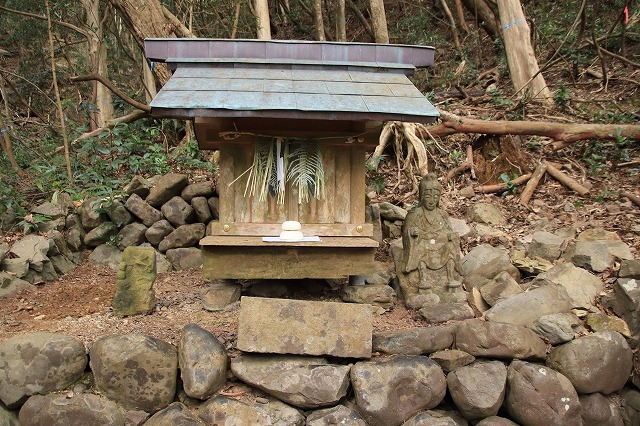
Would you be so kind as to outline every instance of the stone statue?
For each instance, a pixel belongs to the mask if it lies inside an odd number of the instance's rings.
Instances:
[[[463,302],[467,295],[461,287],[462,283],[460,272],[460,246],[459,237],[451,227],[448,214],[438,206],[442,189],[434,174],[429,174],[421,180],[419,187],[419,205],[408,212],[402,230],[402,253],[394,256],[401,289],[406,303],[409,307],[417,309],[442,302]]]

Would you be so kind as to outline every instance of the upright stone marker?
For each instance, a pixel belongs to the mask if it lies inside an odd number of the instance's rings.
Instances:
[[[156,271],[155,250],[151,247],[146,247],[130,246],[124,250],[117,275],[116,291],[113,304],[113,311],[115,315],[124,316],[142,314],[149,314],[155,307],[155,294],[153,288],[153,284],[156,277]]]
[[[329,302],[317,302],[283,299],[248,297],[241,298],[237,346],[239,350],[250,352],[313,355],[328,355],[337,357],[360,358],[370,358],[372,351],[372,315],[370,306]]]

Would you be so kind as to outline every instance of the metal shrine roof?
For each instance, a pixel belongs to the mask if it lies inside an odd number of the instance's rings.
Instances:
[[[152,115],[159,117],[187,118],[196,117],[244,117],[370,121],[392,120],[422,122],[434,121],[439,114],[408,78],[417,68],[433,64],[433,48],[417,46],[350,43],[268,40],[172,39],[146,39],[145,44],[146,56],[153,61],[165,62],[176,71],[151,103]]]

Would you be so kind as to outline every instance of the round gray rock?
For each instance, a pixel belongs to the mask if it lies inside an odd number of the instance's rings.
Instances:
[[[594,393],[592,394],[580,395],[581,415],[584,425],[598,425],[619,426],[623,426],[624,422],[615,404],[608,398],[599,393]]]
[[[69,336],[47,333],[32,333],[15,336],[0,343],[0,399],[8,408],[16,408],[23,404],[29,395],[42,394],[64,389],[80,378],[87,364],[87,359],[84,344],[79,340]]]
[[[362,418],[358,412],[343,405],[336,405],[336,406],[324,409],[316,410],[309,414],[306,419],[306,426],[331,426],[336,425],[359,426],[367,426],[366,422]]]
[[[231,368],[235,376],[247,383],[291,405],[305,409],[317,408],[335,404],[346,395],[349,385],[349,372],[352,365],[337,365],[329,364],[324,358],[296,356],[262,355],[239,355],[231,362]]]
[[[454,402],[464,417],[470,420],[480,419],[496,415],[504,400],[507,374],[507,367],[501,361],[478,361],[449,373],[447,377],[448,390]]]
[[[206,400],[220,390],[225,385],[228,366],[228,357],[223,344],[211,333],[195,324],[187,324],[183,329],[178,349],[180,371],[185,393],[192,398]]]
[[[97,340],[92,346],[90,352],[90,365],[95,378],[95,386],[105,396],[128,409],[139,409],[152,413],[164,408],[173,401],[176,390],[178,359],[177,350],[173,345],[151,337],[139,334],[121,334],[108,336]]]
[[[561,374],[542,365],[530,363],[518,360],[514,360],[509,366],[507,378],[507,389],[505,401],[505,405],[511,417],[519,423],[529,426],[581,426],[582,422],[580,414],[580,402],[576,391],[569,380]]]
[[[181,191],[181,197],[187,202],[191,202],[193,198],[198,197],[210,197],[215,194],[215,190],[214,185],[212,181],[202,181],[204,182],[199,182],[188,185]]]
[[[117,405],[108,399],[101,396],[88,393],[84,393],[71,396],[50,394],[44,396],[34,395],[21,408],[19,415],[21,426],[62,426],[75,425],[108,426],[125,426],[125,421]]]
[[[170,249],[190,247],[198,244],[198,242],[205,236],[205,225],[200,223],[194,223],[196,224],[182,225],[177,228],[162,240],[158,247],[159,251],[164,252]]]
[[[161,212],[165,217],[173,226],[178,227],[192,222],[195,217],[195,213],[191,205],[180,197],[177,196],[172,198],[161,206]]]
[[[617,391],[623,388],[631,373],[633,352],[622,335],[614,331],[601,331],[569,342],[552,350],[547,361],[547,365],[565,375],[571,382],[579,393],[592,393],[599,392],[607,394]]]
[[[204,426],[205,424],[183,404],[179,402],[176,402],[171,404],[166,408],[156,413],[145,422],[144,423],[145,426],[166,426],[170,425],[175,426]]]
[[[175,196],[178,196],[188,183],[188,177],[185,175],[174,173],[170,173],[160,177],[151,189],[149,194],[146,199],[146,202],[153,207],[159,207],[161,206]]]
[[[373,351],[390,354],[413,355],[418,355],[427,354],[446,349],[452,346],[457,325],[440,325],[431,327],[416,327],[405,330],[382,332],[373,335]]]
[[[442,370],[435,362],[424,356],[397,356],[390,359],[360,362],[355,364],[351,370],[351,379],[354,390],[357,409],[368,423],[373,426],[388,426],[399,425],[420,412],[438,406],[446,394],[446,379]]]
[[[533,358],[542,359],[546,358],[546,345],[540,337],[528,328],[511,324],[486,322],[478,320],[463,321],[458,327],[455,336],[456,348],[476,356],[512,359],[512,358],[523,359]]]
[[[152,225],[146,230],[145,235],[146,239],[152,244],[157,246],[167,235],[171,234],[175,229],[167,220],[163,219],[156,222]]]

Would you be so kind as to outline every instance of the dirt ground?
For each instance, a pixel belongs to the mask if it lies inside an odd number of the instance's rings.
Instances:
[[[13,296],[0,300],[0,341],[16,334],[34,331],[45,331],[72,335],[89,344],[102,336],[119,333],[143,333],[174,344],[178,343],[183,325],[195,323],[210,331],[224,343],[231,352],[235,351],[238,313],[238,305],[221,312],[209,312],[204,309],[200,300],[200,291],[209,285],[203,278],[201,269],[158,274],[155,285],[157,308],[152,314],[121,318],[112,314],[111,307],[115,291],[116,274],[113,270],[86,260],[76,268],[56,281],[39,285]],[[589,227],[600,227],[617,232],[637,257],[640,250],[640,208],[623,199],[600,199],[606,181],[594,182],[594,187],[586,197],[580,197],[569,192],[557,182],[547,180],[528,208],[519,205],[517,196],[505,196],[479,195],[471,200],[461,197],[454,191],[445,192],[441,204],[453,217],[463,217],[466,209],[470,204],[482,201],[496,203],[507,216],[507,224],[499,228],[502,234],[491,237],[472,237],[463,241],[462,253],[466,253],[473,247],[484,242],[508,248],[517,247],[519,238],[532,233],[541,223],[552,222],[555,228],[572,227],[578,232]],[[398,301],[391,311],[375,317],[373,326],[376,331],[404,329],[427,324],[418,314],[406,308]],[[292,283],[291,297],[302,299],[340,301],[337,290],[303,282]],[[638,182],[637,171],[630,170],[618,175],[619,188],[636,191]],[[600,274],[606,283],[612,283],[616,273],[615,269]],[[383,247],[378,256],[389,260]]]

